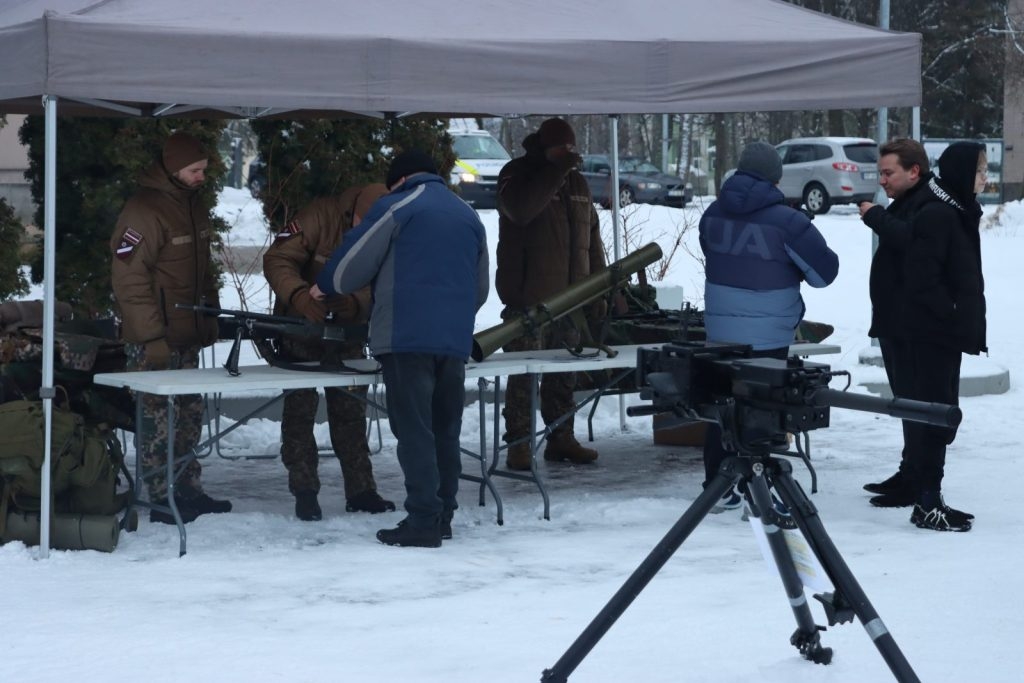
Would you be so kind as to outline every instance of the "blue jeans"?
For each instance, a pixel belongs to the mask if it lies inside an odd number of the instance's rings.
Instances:
[[[457,506],[456,497],[461,469],[460,436],[465,394],[465,361],[454,357],[421,353],[394,353],[380,356],[386,393],[386,404],[390,427],[398,442],[397,455],[405,479],[407,523],[415,529],[437,525],[442,517],[450,518]]]

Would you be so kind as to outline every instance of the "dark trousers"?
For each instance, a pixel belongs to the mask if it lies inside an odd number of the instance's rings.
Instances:
[[[888,382],[894,397],[907,397],[911,390],[913,363],[909,361],[909,342],[900,338],[879,337],[878,341]],[[907,420],[902,420],[902,425],[904,441],[899,468],[899,473],[908,480],[911,478],[907,456],[908,428],[912,423]]]
[[[958,405],[961,351],[947,347],[921,342],[896,344],[897,387],[893,388],[897,397],[929,402]],[[905,457],[915,492],[919,497],[924,492],[940,492],[944,470],[946,446],[953,442],[957,429],[906,421],[904,425],[905,445]]]
[[[379,356],[386,390],[386,404],[390,427],[397,440],[397,456],[405,478],[407,522],[415,529],[437,525],[443,516],[450,518],[457,506],[456,497],[461,470],[460,435],[465,393],[465,364],[462,359],[446,356],[417,353],[393,353]]]
[[[705,488],[717,473],[724,459],[729,456],[737,453],[725,448],[722,443],[722,430],[720,425],[716,423],[707,423],[703,455],[705,471],[705,480],[703,484]],[[788,347],[755,351],[751,355],[755,358],[772,358],[785,360],[788,355]]]

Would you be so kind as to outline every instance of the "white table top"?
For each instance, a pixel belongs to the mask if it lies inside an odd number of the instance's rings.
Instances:
[[[226,394],[273,390],[277,391],[300,388],[365,386],[383,382],[381,374],[373,371],[379,366],[372,360],[349,360],[345,364],[364,372],[340,373],[286,369],[265,365],[241,366],[239,376],[233,378],[222,368],[206,368],[183,370],[143,371],[97,374],[92,378],[95,384],[128,388],[135,391],[163,396],[196,393],[221,393]],[[466,368],[466,378],[491,377],[516,374],[625,368],[635,366],[638,347],[659,348],[663,344],[612,346],[619,354],[609,359],[603,352],[594,358],[579,358],[562,349],[493,354],[480,362],[468,362]],[[841,350],[837,345],[803,343],[790,346],[791,353],[803,356],[836,353]]]

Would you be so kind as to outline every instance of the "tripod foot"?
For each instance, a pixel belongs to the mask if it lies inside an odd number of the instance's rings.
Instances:
[[[855,613],[851,606],[846,602],[840,594],[831,593],[815,594],[813,597],[823,604],[829,626],[852,622],[855,616]]]
[[[827,665],[831,663],[833,652],[831,648],[822,647],[820,641],[820,632],[825,630],[824,627],[818,626],[814,632],[808,633],[797,630],[790,639],[791,644],[798,649],[801,655],[806,659],[817,664]]]

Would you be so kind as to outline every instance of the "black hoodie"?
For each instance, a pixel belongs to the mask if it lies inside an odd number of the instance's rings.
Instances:
[[[925,205],[912,221],[912,240],[907,252],[906,270],[906,331],[909,339],[943,345],[971,354],[987,351],[984,288],[981,262],[979,224],[982,211],[975,198],[974,182],[980,155],[985,149],[981,143],[959,142],[948,146],[939,159],[940,178],[929,181],[929,189],[938,200]]]

